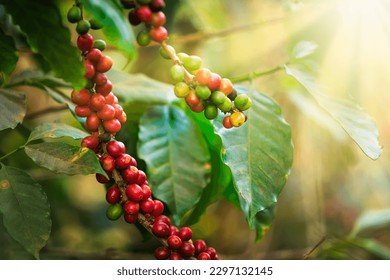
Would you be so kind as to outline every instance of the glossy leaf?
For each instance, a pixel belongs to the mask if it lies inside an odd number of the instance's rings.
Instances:
[[[97,173],[105,174],[94,152],[89,149],[82,149],[78,146],[74,146],[66,143],[58,142],[46,142],[42,143],[29,145],[25,146],[25,151],[30,158],[34,160],[35,163],[56,173],[61,173],[69,175],[74,175],[81,174],[85,175]]]
[[[71,137],[74,139],[81,139],[89,135],[85,132],[73,127],[66,124],[58,123],[44,123],[34,128],[29,137],[27,143],[28,143],[35,140],[47,138],[52,138]]]
[[[86,9],[94,18],[94,19],[103,24],[103,31],[108,41],[129,56],[129,58],[133,58],[135,54],[134,40],[134,36],[131,29],[127,19],[124,15],[122,8],[118,5],[117,1],[113,0],[102,1],[98,0],[81,0],[82,3]]]
[[[286,73],[296,79],[314,98],[320,107],[327,111],[342,127],[366,155],[372,159],[378,159],[382,152],[378,139],[379,135],[377,127],[369,115],[364,110],[351,100],[337,98],[326,94],[327,89],[316,83],[313,76],[300,70],[286,65]]]
[[[220,135],[223,144],[222,157],[224,161],[230,168],[232,172],[234,184],[241,203],[241,207],[246,215],[250,227],[258,232],[258,236],[262,236],[260,232],[264,230],[264,226],[268,226],[273,217],[269,217],[272,208],[277,201],[277,197],[283,188],[288,178],[293,158],[293,148],[290,127],[282,116],[280,107],[270,98],[255,90],[246,88],[241,86],[235,86],[240,93],[247,93],[252,99],[253,105],[247,112],[248,120],[244,125],[238,128],[226,129],[221,124],[223,118],[219,118],[214,121],[217,133]],[[266,216],[261,212],[267,210]],[[267,217],[265,224],[263,217]]]
[[[141,119],[140,123],[139,140],[139,156],[146,161],[147,166],[148,178],[153,190],[153,194],[167,204],[171,212],[176,223],[179,224],[184,214],[194,206],[199,200],[205,187],[208,183],[210,170],[209,155],[206,144],[200,132],[195,125],[181,109],[173,106],[160,106],[152,108],[145,113]]]
[[[15,23],[19,25],[23,32],[26,34],[28,43],[34,53],[40,53],[50,65],[55,75],[71,83],[75,88],[80,89],[87,83],[83,76],[85,70],[80,58],[80,52],[70,41],[71,38],[69,30],[63,26],[61,16],[53,1],[48,0],[38,1],[21,0],[15,1],[7,0],[3,0],[2,3],[6,8],[7,12],[11,14]]]
[[[26,112],[26,97],[24,93],[7,89],[0,88],[0,131],[9,128],[16,128],[17,124],[22,122],[25,116]]]
[[[39,258],[39,252],[46,244],[50,236],[51,228],[50,207],[47,198],[40,185],[31,178],[28,174],[21,170],[13,167],[10,167],[0,164],[0,211],[3,215],[3,223],[9,234],[25,248],[30,253],[36,258]]]
[[[1,56],[0,65],[0,72],[3,72],[7,76],[13,71],[15,67],[18,60],[18,54],[16,49],[15,44],[12,38],[4,34],[1,28],[0,29],[0,52]]]

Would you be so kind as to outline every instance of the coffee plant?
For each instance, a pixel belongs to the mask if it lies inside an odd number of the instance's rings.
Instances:
[[[0,128],[2,137],[9,137],[15,132],[28,135],[23,143],[14,150],[1,150],[0,165],[0,210],[7,233],[36,258],[49,240],[52,225],[49,200],[33,174],[12,158],[28,157],[38,166],[48,169],[54,174],[77,175],[94,175],[105,190],[107,205],[106,215],[109,220],[123,219],[127,224],[135,224],[145,236],[152,236],[162,244],[153,252],[156,259],[184,259],[217,260],[219,256],[215,248],[193,235],[191,225],[195,224],[212,203],[224,199],[240,209],[245,216],[249,228],[255,231],[257,241],[263,237],[273,220],[278,196],[288,180],[293,161],[293,148],[290,126],[284,118],[277,102],[244,82],[281,71],[292,77],[306,89],[321,107],[337,120],[368,157],[375,159],[382,153],[377,140],[377,130],[367,114],[351,101],[334,99],[323,93],[303,66],[316,47],[313,43],[304,41],[297,45],[286,63],[269,70],[255,72],[239,77],[224,77],[207,67],[201,57],[176,50],[166,25],[177,2],[160,0],[111,0],[107,1],[87,0],[59,3],[47,0],[35,1],[16,1],[0,0]],[[149,48],[171,65],[158,70],[168,73],[171,85],[140,75],[112,69],[116,60],[106,53],[113,49],[119,50],[133,61],[139,48]],[[24,92],[37,88],[60,106],[41,109],[40,114],[67,109],[77,121],[33,123],[26,116],[26,108],[32,100]],[[35,69],[22,69],[21,53],[27,53]]]

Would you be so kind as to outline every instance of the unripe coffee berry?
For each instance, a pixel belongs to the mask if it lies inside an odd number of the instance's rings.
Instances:
[[[110,205],[107,209],[106,214],[107,218],[111,220],[115,220],[119,219],[122,214],[123,214],[123,210],[121,205],[117,203],[116,204]]]
[[[143,30],[139,32],[136,39],[138,44],[141,46],[145,46],[149,45],[152,40],[151,35],[150,37],[150,32],[147,30]]]
[[[81,10],[79,7],[74,5],[68,12],[67,14],[67,18],[70,23],[75,23],[81,20],[82,15]]]
[[[78,21],[76,28],[77,33],[81,35],[87,34],[91,26],[88,20],[82,20]]]
[[[246,119],[246,117],[244,113],[240,112],[234,112],[230,117],[231,124],[235,127],[238,127],[245,123]]]

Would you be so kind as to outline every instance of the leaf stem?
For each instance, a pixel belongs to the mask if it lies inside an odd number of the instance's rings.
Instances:
[[[256,78],[257,78],[273,74],[279,71],[284,69],[284,65],[288,64],[289,63],[284,63],[286,64],[276,66],[276,67],[267,70],[259,71],[257,70],[247,74],[236,77],[230,78],[230,80],[234,83],[242,82],[246,81],[250,81]]]
[[[23,145],[14,150],[1,157],[0,156],[0,161],[2,161],[15,153],[25,148],[25,145]]]

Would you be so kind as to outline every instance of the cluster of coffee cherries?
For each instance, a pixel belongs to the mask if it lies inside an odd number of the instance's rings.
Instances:
[[[170,70],[170,75],[172,80],[175,85],[174,90],[175,95],[180,98],[184,98],[190,109],[195,112],[204,112],[205,117],[210,120],[215,119],[218,115],[220,111],[226,115],[223,120],[223,124],[225,128],[240,127],[247,119],[243,111],[248,110],[252,105],[251,99],[245,94],[238,95],[236,90],[233,86],[232,82],[227,78],[223,78],[218,74],[213,72],[207,68],[202,68],[202,60],[199,56],[191,55],[182,52],[177,54],[172,46],[168,45],[163,45],[160,50],[160,54],[165,58],[173,59],[175,63]]]
[[[123,7],[130,10],[128,15],[128,19],[131,25],[137,26],[143,23],[145,28],[138,32],[137,41],[140,46],[146,46],[150,44],[152,40],[158,43],[165,41],[168,37],[168,33],[167,29],[163,26],[166,21],[166,17],[163,11],[165,4],[164,0],[121,0]]]
[[[79,91],[73,90],[71,94],[72,101],[76,104],[75,113],[78,117],[85,118],[85,128],[92,133],[82,140],[81,146],[93,150],[96,154],[102,167],[106,174],[96,174],[97,181],[107,187],[106,200],[109,204],[105,215],[111,220],[116,220],[123,216],[124,220],[129,224],[139,223],[160,240],[164,247],[156,249],[155,254],[156,259],[200,259],[204,260],[213,259],[218,259],[215,249],[206,245],[205,241],[201,240],[192,241],[192,232],[190,228],[186,227],[179,229],[171,224],[170,219],[164,215],[164,204],[159,200],[153,198],[145,172],[137,168],[137,162],[134,157],[126,153],[126,147],[123,143],[115,139],[115,135],[126,121],[126,115],[112,91],[113,86],[105,74],[111,68],[113,63],[111,58],[102,54],[106,43],[101,40],[94,40],[93,36],[87,32],[81,34],[76,27],[78,33],[77,44],[83,58],[85,69],[85,77],[88,81],[88,85]],[[67,14],[70,22],[75,23],[83,20],[80,6],[74,5]]]

